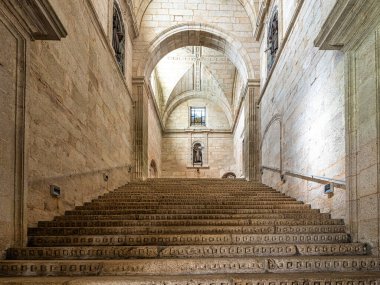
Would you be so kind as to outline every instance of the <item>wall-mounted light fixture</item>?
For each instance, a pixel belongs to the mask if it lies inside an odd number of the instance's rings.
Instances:
[[[334,185],[333,183],[329,183],[329,184],[324,185],[324,194],[332,194],[334,191]]]
[[[55,185],[50,185],[50,192],[52,196],[57,198],[60,197],[61,193],[61,191],[60,187],[59,187]]]

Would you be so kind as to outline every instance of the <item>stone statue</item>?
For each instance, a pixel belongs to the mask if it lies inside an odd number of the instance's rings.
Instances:
[[[199,144],[195,144],[193,148],[193,163],[202,163],[202,146]]]

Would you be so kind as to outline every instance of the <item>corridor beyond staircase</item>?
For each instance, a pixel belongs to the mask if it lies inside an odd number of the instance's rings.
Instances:
[[[380,285],[380,259],[372,256],[368,247],[364,244],[350,242],[343,220],[331,219],[329,214],[322,213],[296,200],[260,183],[234,179],[151,179],[146,181],[130,183],[50,221],[39,222],[38,227],[28,229],[29,247],[9,249],[7,260],[0,261],[0,284],[183,284],[210,284],[293,285],[297,284],[330,285]]]

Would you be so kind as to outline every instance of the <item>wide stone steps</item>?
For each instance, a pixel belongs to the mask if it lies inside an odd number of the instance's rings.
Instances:
[[[75,284],[78,277],[78,284],[115,284],[115,276],[123,276],[120,284],[171,285],[215,285],[238,284],[253,285],[380,285],[380,259],[370,255],[370,247],[362,243],[352,243],[343,221],[339,219],[333,219],[327,214],[261,184],[234,180],[202,180],[187,179],[183,181],[166,179],[129,184],[65,213],[51,221],[38,222],[38,227],[28,229],[28,247],[10,248],[7,253],[8,260],[0,262],[0,275],[5,277],[38,276],[35,284],[45,284],[49,278],[55,278],[48,284]],[[101,283],[111,277],[109,283]],[[19,279],[21,284],[28,279]],[[0,277],[0,285],[5,280]]]
[[[29,246],[69,246],[73,245],[78,246],[86,246],[90,245],[105,246],[110,245],[114,246],[121,245],[127,246],[142,245],[201,245],[230,244],[266,244],[289,243],[345,243],[351,241],[347,233],[321,233],[316,234],[228,234],[177,234],[143,235],[87,235],[55,236],[29,236]]]
[[[204,197],[200,202],[199,197],[187,197],[179,199],[178,197],[156,198],[150,198],[148,199],[143,196],[139,197],[126,197],[121,195],[116,197],[110,196],[104,197],[93,200],[93,202],[106,203],[110,203],[124,201],[128,203],[136,202],[143,203],[164,203],[168,202],[172,203],[174,200],[176,204],[190,203],[188,204],[196,204],[203,201],[206,204],[211,204],[220,201],[224,202],[230,198],[217,198],[219,199],[213,198],[214,199]],[[263,204],[277,203],[278,202],[284,203],[303,204],[303,203],[294,199],[289,197],[267,196],[254,197],[256,198],[249,197],[237,199],[231,199],[231,203],[233,204],[237,203],[238,204],[242,202],[245,203],[250,203],[257,204],[258,201],[263,202]]]
[[[356,243],[339,243],[337,244],[275,244],[267,245],[263,244],[251,245],[198,245],[176,246],[87,246],[79,247],[74,246],[68,247],[45,247],[23,248],[15,248],[9,249],[7,253],[8,259],[19,260],[29,260],[86,259],[119,259],[142,258],[187,258],[218,257],[241,257],[286,256],[312,256],[316,255],[320,256],[337,255],[365,255],[369,252],[367,248],[364,244]]]
[[[265,219],[261,220],[249,219],[233,219],[217,220],[212,220],[126,220],[103,220],[98,221],[88,220],[79,220],[47,221],[42,221],[38,223],[38,227],[110,227],[147,226],[151,227],[160,226],[244,226],[282,226],[294,226],[301,225],[299,226],[318,225],[342,225],[344,224],[343,220],[337,219],[322,219],[307,220],[293,219],[295,220],[287,219]]]
[[[345,233],[345,226],[339,225],[320,225],[316,226],[222,226],[202,226],[170,227],[88,227],[84,228],[74,227],[68,227],[36,228],[31,228],[27,231],[29,236],[39,236],[44,235],[48,236],[55,235],[63,236],[64,235],[119,235],[123,234],[127,235],[132,234],[208,234],[222,233],[261,234],[293,233],[305,233],[309,234],[320,233]]]
[[[143,259],[99,260],[77,260],[73,261],[69,260],[36,260],[0,261],[0,276],[17,276],[23,275],[34,276],[52,276],[56,275],[65,276],[98,276],[131,275],[153,275],[214,274],[265,273],[278,273],[301,272],[309,273],[322,271],[325,272],[342,272],[340,273],[360,271],[364,272],[375,272],[380,271],[380,259],[372,257],[362,256],[355,256],[355,258],[344,256],[318,256],[318,259],[313,256],[280,257],[256,257],[252,258],[248,257],[230,258],[193,258],[189,259],[183,258]]]
[[[133,209],[148,209],[152,208],[157,209],[189,209],[193,210],[200,209],[301,209],[305,210],[310,209],[310,205],[298,204],[289,204],[291,203],[281,205],[271,204],[266,204],[262,205],[258,204],[257,205],[253,204],[243,203],[241,204],[227,205],[215,203],[216,204],[205,204],[201,205],[197,204],[162,204],[158,203],[146,204],[142,203],[138,204],[132,203],[99,203],[95,202],[90,204],[85,204],[84,206],[80,206],[76,207],[77,210],[82,209],[97,209],[102,208],[107,209],[111,208],[118,209],[126,209],[124,208]]]
[[[228,214],[232,215],[247,214],[245,215],[254,214],[290,214],[294,213],[309,214],[319,214],[319,210],[313,209],[306,211],[303,209],[248,209],[183,209],[121,209],[123,210],[113,209],[111,207],[106,209],[103,208],[99,209],[84,209],[69,211],[65,213],[67,216],[72,215],[126,215],[135,213],[136,214],[156,214],[169,215],[171,214],[176,215],[176,214],[180,215],[184,214],[185,215],[219,214],[224,215]]]
[[[330,215],[326,213],[291,213],[257,214],[123,214],[106,214],[108,215],[100,214],[89,214],[79,213],[75,215],[73,214],[55,217],[55,220],[101,220],[182,220],[217,219],[267,219],[298,219],[330,219]]]

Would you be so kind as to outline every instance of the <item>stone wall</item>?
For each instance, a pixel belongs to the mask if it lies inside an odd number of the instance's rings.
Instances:
[[[208,100],[202,99],[190,99],[177,106],[169,116],[166,123],[166,129],[176,129],[182,130],[190,128],[194,128],[194,126],[190,126],[190,107],[206,107],[206,128],[220,130],[218,129],[226,130],[231,129],[226,115],[222,109],[217,105],[215,101]]]
[[[162,131],[160,122],[156,112],[153,100],[155,99],[151,96],[149,101],[148,124],[148,162],[149,168],[153,159],[156,164],[157,172],[155,175],[153,169],[149,169],[149,177],[155,176],[156,177],[160,177],[162,165],[161,156],[162,135]]]
[[[311,1],[304,4],[301,9],[292,31],[287,41],[282,41],[285,46],[267,83],[265,74],[261,77],[265,78],[261,84],[263,95],[260,106],[261,110],[262,158],[263,165],[279,168],[283,171],[297,172],[306,175],[315,175],[344,180],[345,174],[345,154],[344,91],[344,58],[342,53],[337,51],[321,51],[312,44],[319,32],[324,21],[334,5],[335,1]],[[320,208],[324,212],[330,212],[334,218],[345,218],[345,190],[336,188],[332,197],[323,194],[323,185],[309,182],[301,179],[288,177],[285,184],[281,183],[279,173],[264,170],[263,182],[277,188],[298,199],[311,204],[313,208]],[[264,30],[261,50],[262,62],[266,62],[265,46],[266,32]],[[280,154],[280,145],[282,149]]]
[[[0,206],[1,210],[0,221],[0,258],[5,257],[5,249],[14,245],[17,238],[17,232],[22,232],[21,225],[17,222],[22,219],[17,211],[23,206],[20,203],[20,195],[23,189],[23,170],[20,162],[23,158],[23,145],[18,141],[24,139],[21,135],[24,131],[23,116],[23,102],[25,98],[23,87],[25,87],[24,77],[25,71],[24,61],[25,57],[25,48],[22,36],[19,35],[7,18],[0,10],[0,80],[1,84],[0,91],[0,176]],[[19,168],[21,165],[21,172]]]
[[[234,160],[233,139],[231,134],[215,133],[204,132],[206,133],[189,132],[187,133],[179,133],[165,134],[162,141],[162,177],[173,178],[187,177],[190,178],[221,178],[223,174],[230,171],[234,171],[233,165],[235,164]],[[203,155],[204,164],[203,167],[198,167],[200,172],[197,172],[197,167],[193,167],[192,162],[192,144],[195,142],[200,142],[204,146]]]
[[[347,156],[350,167],[347,171],[350,192],[347,196],[347,214],[350,219],[350,231],[355,241],[368,242],[373,248],[373,254],[379,256],[380,234],[380,171],[380,103],[380,83],[380,55],[379,51],[380,43],[380,26],[377,30],[373,31],[357,46],[347,53],[347,67],[346,72],[349,85],[347,89],[347,114]]]
[[[245,141],[245,123],[244,116],[245,112],[244,108],[242,108],[239,115],[234,132],[233,136],[235,164],[234,167],[234,172],[236,175],[236,177],[241,178],[245,176],[244,169],[244,149],[243,145]]]
[[[113,10],[113,0],[91,0],[92,5],[93,5],[100,23],[105,33],[106,33],[108,37],[112,31],[112,27],[111,22]]]
[[[52,4],[68,32],[68,37],[57,42],[35,41],[31,43],[28,105],[27,110],[28,132],[30,136],[28,148],[29,183],[28,198],[29,224],[33,225],[39,220],[49,220],[65,211],[92,199],[129,181],[128,165],[132,163],[133,143],[133,106],[127,84],[118,68],[109,39],[104,34],[89,1],[65,1],[53,0]],[[49,184],[61,186],[61,198],[54,198],[50,195]],[[131,51],[131,42],[127,40],[127,58]]]

